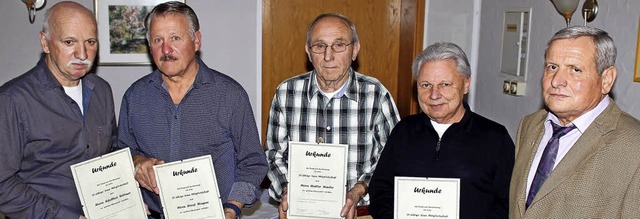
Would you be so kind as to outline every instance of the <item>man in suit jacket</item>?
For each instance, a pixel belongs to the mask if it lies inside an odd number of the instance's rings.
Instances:
[[[612,38],[604,31],[591,27],[571,27],[558,31],[549,42],[545,54],[545,68],[542,80],[542,92],[546,108],[526,117],[521,121],[516,140],[516,161],[511,181],[510,194],[510,218],[636,218],[640,216],[640,143],[640,122],[621,110],[608,95],[615,81],[617,72],[615,66],[616,50]],[[551,148],[550,139],[555,138],[553,126],[562,127],[575,126],[571,131],[557,140],[556,154],[548,156],[544,148]],[[550,166],[550,173],[544,174],[541,166]],[[550,165],[546,162],[550,156],[555,156]],[[541,182],[537,178],[547,178]]]

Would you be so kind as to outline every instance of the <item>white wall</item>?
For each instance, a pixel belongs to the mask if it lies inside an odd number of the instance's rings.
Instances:
[[[423,45],[424,48],[436,42],[451,42],[456,44],[461,47],[466,54],[471,67],[471,82],[470,91],[466,98],[467,102],[473,111],[475,108],[475,95],[477,70],[477,56],[478,42],[479,38],[477,33],[479,30],[480,8],[481,0],[427,0],[425,6],[425,25],[424,29],[427,30],[424,36]]]
[[[452,42],[457,44],[466,52],[471,50],[472,38],[471,40],[473,25],[473,0],[427,0],[426,5],[426,14],[425,27],[426,31],[424,45],[425,49],[429,45],[438,42]]]
[[[566,26],[564,19],[558,14],[550,1],[532,0],[482,0],[481,29],[479,51],[478,75],[475,104],[475,111],[506,126],[513,138],[520,120],[523,116],[534,112],[542,108],[541,87],[540,81],[542,76],[544,59],[543,55],[546,44],[553,34]],[[600,7],[598,16],[589,26],[600,28],[608,32],[614,40],[618,50],[616,66],[618,70],[618,77],[613,89],[616,102],[623,110],[640,119],[640,102],[638,98],[640,91],[640,83],[633,82],[638,24],[640,1],[634,0],[625,0],[607,1],[598,1]],[[529,61],[526,79],[527,84],[525,96],[519,97],[504,95],[501,90],[503,79],[500,74],[501,36],[504,10],[512,8],[521,8],[523,7],[531,7],[532,11]],[[571,25],[582,25],[583,19],[580,14],[574,14]],[[583,0],[581,0],[578,11],[582,6]]]
[[[232,77],[242,84],[249,94],[258,126],[260,129],[261,83],[260,71],[261,65],[261,1],[250,1],[218,0],[214,1],[202,0],[186,0],[187,4],[194,9],[199,18],[202,35],[201,57],[207,65]],[[41,29],[45,10],[61,0],[47,0],[45,7],[37,12],[34,24],[29,23],[25,5],[19,0],[1,0],[0,5],[0,40],[0,76],[0,85],[32,68],[37,62],[42,51],[39,44],[38,33]],[[152,71],[151,66],[97,66],[96,73],[107,80],[112,85],[116,107],[116,115],[118,113],[122,97],[126,89],[136,80]],[[94,5],[94,0],[75,0],[93,11]]]

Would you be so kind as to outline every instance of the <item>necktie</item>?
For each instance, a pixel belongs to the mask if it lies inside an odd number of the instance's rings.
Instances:
[[[563,127],[552,122],[551,122],[553,129],[553,133],[551,138],[548,142],[544,150],[539,163],[527,197],[526,204],[527,209],[531,203],[531,202],[546,179],[552,170],[557,156],[559,144],[559,139],[575,128],[575,126],[571,125],[567,127]]]

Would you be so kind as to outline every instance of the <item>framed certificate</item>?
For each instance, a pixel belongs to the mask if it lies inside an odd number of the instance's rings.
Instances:
[[[292,219],[299,218],[340,218],[340,212],[345,203],[347,167],[348,145],[308,143],[300,142],[289,142],[288,179],[288,193],[287,197],[289,206],[287,213],[287,217]]]
[[[394,190],[394,218],[437,218],[439,219],[444,218],[455,219],[459,218],[460,179],[456,178],[436,178],[414,177],[400,177],[396,176]]]
[[[224,214],[213,165],[211,155],[204,156],[178,161],[154,166],[157,184],[159,191],[164,214],[167,219],[178,218],[224,218]]]
[[[147,218],[143,200],[139,189],[139,185],[134,178],[134,166],[132,162],[132,157],[129,148],[125,148],[120,150],[76,164],[70,166],[79,197],[82,205],[85,217],[93,219],[112,218]]]

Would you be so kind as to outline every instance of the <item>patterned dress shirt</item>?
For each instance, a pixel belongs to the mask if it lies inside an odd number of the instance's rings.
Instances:
[[[375,78],[363,75],[350,69],[348,83],[333,98],[329,99],[321,92],[315,80],[316,72],[312,71],[286,80],[278,86],[270,110],[265,149],[270,170],[267,175],[272,182],[270,188],[270,196],[277,200],[281,201],[282,187],[287,184],[288,150],[288,141],[319,142],[348,145],[347,182],[347,188],[352,188],[357,181],[369,182],[388,137],[392,129],[399,120],[399,116],[393,98],[387,89]],[[359,205],[368,205],[368,195],[360,201]]]

